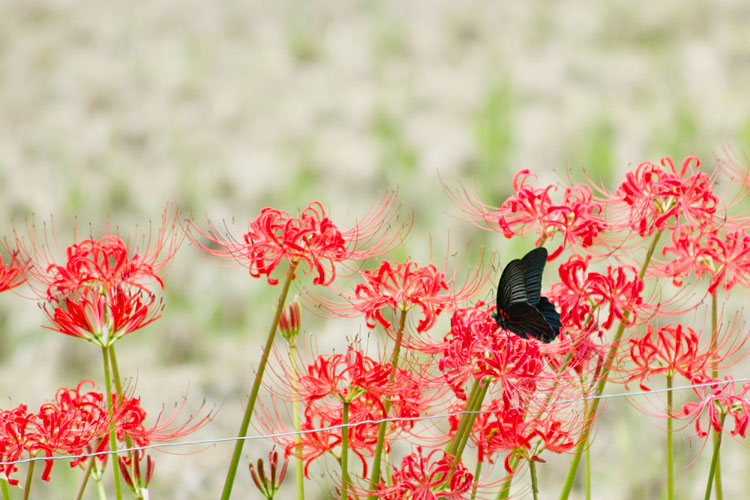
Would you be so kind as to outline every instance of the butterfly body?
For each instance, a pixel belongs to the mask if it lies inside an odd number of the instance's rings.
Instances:
[[[547,343],[558,337],[561,326],[560,317],[553,305],[547,298],[541,295],[541,280],[548,253],[545,248],[539,247],[529,252],[521,259],[511,260],[503,271],[498,285],[497,298],[497,307],[494,317],[499,326],[516,334],[525,339],[530,336]]]

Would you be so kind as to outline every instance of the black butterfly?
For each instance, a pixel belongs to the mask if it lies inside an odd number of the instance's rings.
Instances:
[[[497,308],[494,318],[501,328],[512,331],[526,340],[529,335],[547,344],[558,336],[561,326],[560,316],[555,309],[554,305],[545,297],[540,295],[542,275],[548,254],[545,248],[540,247],[532,250],[521,259],[511,260],[503,271],[499,282],[497,294]]]

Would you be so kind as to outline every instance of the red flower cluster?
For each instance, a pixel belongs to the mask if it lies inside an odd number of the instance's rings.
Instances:
[[[146,287],[152,281],[163,287],[161,279],[154,272],[152,266],[137,254],[128,259],[128,248],[124,241],[115,236],[108,236],[98,240],[85,240],[68,248],[68,261],[63,265],[52,264],[47,270],[49,281],[47,289],[47,300],[52,309],[44,308],[55,326],[49,328],[71,336],[83,338],[99,345],[108,346],[121,337],[145,326],[159,318],[162,308],[161,300]]]
[[[648,236],[656,230],[661,231],[668,227],[676,227],[684,222],[697,227],[702,227],[713,223],[719,201],[712,191],[713,178],[697,169],[700,163],[697,158],[687,156],[678,172],[671,158],[666,157],[661,160],[660,166],[650,162],[641,163],[635,171],[626,173],[626,179],[617,190],[615,195],[609,197],[613,201],[623,201],[629,208],[626,224],[642,236]]]
[[[97,391],[83,391],[86,385],[95,385],[89,380],[84,380],[75,388],[63,388],[58,391],[53,402],[43,404],[37,413],[29,413],[27,405],[22,404],[13,409],[0,411],[0,457],[7,462],[43,455],[50,458],[56,455],[79,455],[91,450],[101,452],[109,449],[109,441],[106,437],[111,423],[114,423],[117,439],[121,442],[130,437],[138,446],[146,446],[153,442],[161,442],[177,438],[194,432],[208,421],[210,414],[194,423],[189,419],[184,423],[172,426],[181,408],[164,420],[160,415],[154,426],[149,427],[144,424],[146,413],[140,405],[140,399],[112,395],[113,409],[108,411],[105,396]],[[13,464],[0,466],[10,484],[18,484],[17,480],[10,477],[18,468]],[[49,481],[54,460],[45,460],[45,468],[42,475],[42,480]],[[88,458],[82,457],[73,460],[70,464],[73,468]]]
[[[558,234],[562,235],[563,240],[557,248],[550,253],[550,260],[554,259],[565,249],[571,247],[589,248],[593,245],[600,234],[608,230],[609,226],[603,212],[604,204],[594,198],[590,187],[584,184],[566,187],[561,202],[553,202],[551,194],[558,190],[557,186],[552,185],[542,188],[534,188],[527,183],[529,179],[535,177],[527,170],[521,170],[515,176],[513,182],[514,194],[505,200],[500,207],[489,206],[474,198],[467,196],[467,202],[455,199],[475,224],[493,222],[488,229],[495,230],[497,226],[506,238],[528,234],[535,231],[540,235],[535,244],[540,245]]]
[[[424,316],[417,326],[417,332],[424,332],[433,326],[436,318],[452,297],[447,292],[449,288],[445,280],[445,274],[441,272],[432,264],[420,267],[414,262],[401,263],[389,261],[383,261],[377,270],[365,270],[360,273],[366,282],[355,285],[353,307],[365,314],[367,327],[374,328],[378,322],[387,330],[392,324],[382,315],[383,309],[406,311],[418,306]]]
[[[514,334],[501,332],[492,316],[492,309],[479,302],[474,307],[455,310],[451,320],[451,329],[441,347],[442,357],[438,363],[438,368],[442,371],[447,383],[458,397],[465,400],[467,396],[462,386],[472,377],[479,381],[489,379],[501,384],[503,391],[509,396],[519,397],[533,393],[536,389],[537,380],[544,367],[538,342],[525,340]]]
[[[491,401],[489,405],[483,408],[483,412],[477,415],[471,437],[478,451],[478,460],[493,463],[495,453],[505,453],[505,469],[509,474],[515,472],[511,462],[512,457],[522,457],[528,460],[541,460],[539,454],[545,449],[558,453],[566,452],[577,444],[575,428],[581,426],[571,422],[566,422],[557,418],[552,414],[545,414],[527,405],[513,404],[508,398],[499,398]]]
[[[392,485],[381,485],[377,492],[378,496],[386,500],[458,500],[472,498],[471,491],[474,484],[474,477],[463,464],[452,455],[447,455],[442,450],[434,449],[425,457],[421,447],[417,447],[417,451],[403,458],[399,469],[394,468],[392,476]]]
[[[470,438],[479,451],[478,460],[493,463],[493,454],[504,452],[506,468],[509,473],[513,472],[510,462],[512,456],[523,456],[528,459],[538,459],[537,455],[543,448],[558,452],[566,451],[576,444],[573,434],[574,421],[563,422],[560,416],[565,407],[554,408],[567,384],[566,374],[561,369],[555,374],[546,369],[545,354],[541,352],[539,342],[500,331],[492,316],[492,310],[480,302],[473,308],[459,309],[454,313],[451,324],[452,328],[444,343],[443,357],[438,362],[447,382],[459,399],[467,400],[464,383],[472,377],[483,384],[489,384],[489,390],[496,395],[477,415]],[[450,417],[451,434],[455,432],[459,423],[459,417]],[[453,406],[453,411],[465,410],[466,403]],[[550,391],[550,386],[559,389]],[[554,378],[556,382],[548,384]]]
[[[285,260],[295,268],[304,264],[306,274],[315,273],[313,284],[327,286],[334,281],[336,274],[335,264],[348,260],[359,260],[388,253],[399,240],[404,228],[390,225],[394,216],[391,198],[386,198],[383,203],[372,210],[361,223],[346,231],[341,231],[327,215],[321,203],[316,201],[311,203],[301,212],[299,217],[292,217],[287,212],[268,207],[262,209],[260,215],[249,223],[248,230],[239,239],[229,234],[223,234],[210,224],[208,231],[191,224],[198,234],[219,248],[211,248],[193,238],[193,242],[204,251],[218,258],[235,261],[248,269],[251,276],[256,277],[266,276],[269,283],[275,285],[279,280],[270,275]]]
[[[155,241],[149,240],[150,247],[144,249],[130,248],[124,240],[113,234],[97,239],[85,239],[67,247],[63,262],[50,255],[50,249],[36,241],[36,235],[32,234],[31,250],[21,250],[29,257],[28,272],[31,278],[43,288],[37,292],[46,301],[44,311],[54,325],[47,328],[106,347],[125,335],[145,326],[159,318],[163,308],[161,300],[153,289],[164,288],[160,274],[165,271],[182,240],[174,231],[176,223],[165,213],[162,227]]]
[[[319,356],[314,363],[308,366],[306,374],[300,376],[296,384],[304,405],[304,419],[301,425],[303,431],[342,425],[343,402],[349,403],[349,424],[382,419],[385,414],[385,403],[387,396],[390,401],[389,417],[414,418],[424,410],[426,403],[422,396],[422,384],[405,370],[398,370],[390,380],[393,370],[391,364],[382,364],[366,356],[359,351],[350,348],[347,353]],[[284,443],[287,454],[301,452],[305,462],[305,472],[313,460],[341,445],[342,429],[337,429],[319,430],[302,434],[302,444],[299,449],[293,440]],[[365,423],[349,427],[349,448],[360,457],[366,474],[365,455],[372,455],[377,441],[378,424]],[[414,423],[407,420],[394,423],[390,430],[410,429]]]
[[[685,403],[680,414],[673,415],[674,417],[694,420],[697,436],[702,437],[707,436],[711,427],[715,432],[723,431],[725,416],[731,416],[735,422],[731,434],[746,437],[747,428],[750,421],[750,399],[746,398],[750,390],[750,382],[745,383],[739,391],[735,388],[736,384],[731,376],[726,376],[722,379],[715,379],[705,376],[697,376],[692,379],[692,384],[711,384],[694,387],[694,392],[698,397],[698,401]]]
[[[665,246],[662,252],[664,256],[669,256],[670,260],[651,270],[651,275],[671,277],[676,285],[681,285],[683,280],[693,274],[698,278],[708,277],[710,282],[708,290],[709,294],[715,294],[719,286],[729,290],[738,284],[746,287],[750,286],[750,236],[745,228],[733,228],[730,224],[727,232],[727,227],[710,227],[698,228],[691,226],[684,226],[671,233],[672,244]]]
[[[56,454],[73,455],[84,453],[88,445],[102,438],[107,432],[113,415],[107,412],[103,394],[94,391],[82,392],[83,386],[87,384],[94,384],[90,381],[83,381],[74,389],[61,389],[57,392],[54,402],[43,404],[37,413],[29,413],[26,405],[22,404],[13,409],[0,411],[0,455],[3,461],[14,461],[43,454],[47,458]],[[18,480],[10,477],[17,469],[16,464],[0,465],[0,469],[10,484],[17,484]],[[46,460],[42,480],[49,481],[54,460]],[[82,460],[77,458],[70,465],[75,466]]]
[[[324,309],[337,316],[364,315],[367,326],[372,329],[381,324],[391,338],[395,338],[403,347],[430,352],[436,352],[430,338],[412,338],[400,336],[392,324],[400,322],[400,317],[417,308],[422,315],[415,327],[417,333],[427,332],[433,327],[439,315],[446,310],[454,310],[458,305],[467,301],[482,292],[492,274],[491,269],[483,269],[482,258],[460,287],[455,285],[460,265],[456,267],[451,275],[446,275],[445,265],[441,271],[433,263],[423,266],[411,261],[405,263],[383,260],[378,268],[374,270],[364,269],[357,274],[365,281],[355,285],[353,291],[335,288],[336,292],[345,299],[344,303],[335,302],[324,297],[316,297]],[[408,333],[410,322],[404,325]]]
[[[644,383],[645,379],[655,374],[664,373],[668,375],[680,374],[689,380],[694,376],[703,372],[708,362],[714,358],[712,354],[701,350],[700,341],[700,335],[691,328],[676,324],[668,324],[656,330],[650,323],[646,334],[638,338],[629,339],[630,349],[627,359],[635,364],[634,368],[627,369],[628,376],[626,383],[639,378],[642,390],[650,390]]]
[[[626,314],[634,313],[627,320],[627,324],[631,325],[636,321],[638,311],[642,304],[643,281],[638,278],[636,269],[631,266],[607,266],[606,274],[588,270],[590,258],[572,255],[567,262],[560,265],[559,270],[560,282],[554,284],[548,295],[549,299],[557,305],[561,312],[562,332],[569,334],[576,332],[588,335],[597,333],[601,336],[601,331],[611,328],[615,320],[626,321]]]

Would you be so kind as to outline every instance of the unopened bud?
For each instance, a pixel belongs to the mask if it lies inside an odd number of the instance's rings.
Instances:
[[[286,474],[288,464],[288,460],[285,459],[280,471],[277,470],[278,464],[278,452],[273,448],[268,456],[268,460],[270,467],[270,477],[266,476],[263,459],[257,459],[257,466],[254,466],[252,462],[249,463],[249,468],[252,479],[256,486],[267,499],[272,499],[278,490]]]
[[[300,328],[300,307],[299,302],[296,297],[289,306],[282,311],[279,323],[279,329],[286,340],[293,340],[298,335]]]

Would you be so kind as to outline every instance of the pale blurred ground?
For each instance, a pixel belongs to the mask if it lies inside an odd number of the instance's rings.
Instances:
[[[525,167],[551,180],[586,169],[593,177],[618,182],[617,172],[663,156],[697,155],[709,166],[726,146],[746,154],[750,145],[750,5],[747,1],[570,2],[283,2],[195,1],[108,2],[0,0],[0,213],[5,235],[32,214],[43,221],[53,214],[61,246],[70,243],[73,216],[84,226],[103,223],[106,214],[124,233],[158,219],[168,201],[200,218],[251,220],[265,204],[295,212],[312,200],[321,200],[337,220],[359,216],[380,193],[398,187],[405,211],[415,211],[416,225],[407,247],[412,255],[427,256],[427,233],[436,235],[436,255],[445,255],[444,236],[450,226],[453,250],[469,239],[501,248],[501,236],[481,234],[445,214],[457,212],[444,194],[436,173],[450,186],[478,184],[486,202],[506,197],[513,172]],[[240,270],[210,266],[185,244],[167,278],[164,318],[119,344],[121,371],[134,376],[146,407],[155,410],[180,398],[188,388],[191,406],[223,404],[218,417],[196,437],[233,436],[276,292]],[[9,293],[1,297],[0,391],[7,405],[26,402],[32,407],[51,397],[60,385],[73,385],[84,376],[99,379],[99,354],[95,347],[40,329],[43,318],[34,304]],[[663,433],[623,401],[609,403],[594,446],[595,498],[659,498]],[[219,444],[194,455],[159,455],[151,498],[217,498],[232,446]],[[748,451],[728,438],[724,493],[731,499],[748,489]],[[542,498],[554,498],[570,457],[562,457],[541,468]],[[52,485],[35,485],[36,498],[71,498],[64,479],[67,465],[57,464]],[[692,468],[679,471],[683,491],[700,496],[708,452]],[[242,468],[232,498],[259,498]],[[701,446],[678,437],[680,465],[688,462]],[[244,448],[247,457],[262,446],[252,442]],[[71,489],[78,478],[68,474]]]

